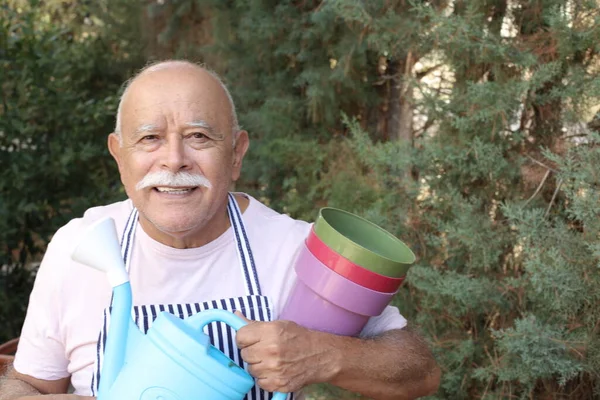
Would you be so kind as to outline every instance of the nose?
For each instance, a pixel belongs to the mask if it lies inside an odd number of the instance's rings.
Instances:
[[[162,168],[167,169],[173,172],[176,172],[190,168],[190,164],[182,138],[178,136],[172,136],[168,136],[163,148]]]

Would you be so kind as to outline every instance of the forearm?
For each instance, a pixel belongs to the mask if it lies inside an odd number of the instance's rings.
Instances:
[[[20,399],[23,397],[40,395],[41,393],[29,384],[21,380],[15,378],[9,377],[7,373],[5,376],[0,377],[0,400],[15,400]]]
[[[326,353],[334,355],[328,361],[334,365],[325,368],[333,373],[328,382],[339,387],[379,400],[392,399],[413,399],[431,394],[436,391],[439,384],[440,371],[432,355],[427,346],[419,336],[407,329],[391,331],[373,339],[362,339],[329,335],[322,337],[335,351]]]
[[[93,397],[85,397],[72,394],[66,394],[69,380],[69,378],[66,378],[54,381],[45,381],[17,373],[12,366],[3,377],[0,377],[0,400],[93,400]]]
[[[42,394],[32,386],[25,382],[16,379],[4,378],[0,378],[0,400],[74,400],[93,399],[86,397],[81,397],[70,394]]]

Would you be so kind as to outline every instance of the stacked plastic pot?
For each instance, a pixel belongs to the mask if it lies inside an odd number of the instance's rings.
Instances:
[[[357,336],[371,317],[379,315],[389,303],[398,290],[409,268],[415,262],[415,255],[405,244],[388,232],[367,220],[342,210],[327,207],[320,210],[319,215],[296,260],[294,267],[297,278],[287,302],[282,311],[280,319],[293,321],[307,328],[347,336]]]

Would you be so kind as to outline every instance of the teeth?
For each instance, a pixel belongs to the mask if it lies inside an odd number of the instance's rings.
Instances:
[[[170,193],[175,194],[181,194],[189,192],[193,189],[191,188],[181,188],[163,187],[156,187],[156,189],[160,192]]]

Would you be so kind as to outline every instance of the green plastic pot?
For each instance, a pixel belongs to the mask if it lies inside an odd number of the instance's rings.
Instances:
[[[332,250],[358,265],[369,270],[382,275],[396,278],[404,276],[416,258],[414,254],[409,247],[393,235],[370,221],[348,212],[330,207],[326,207],[321,209],[314,225],[314,230],[317,236]]]

